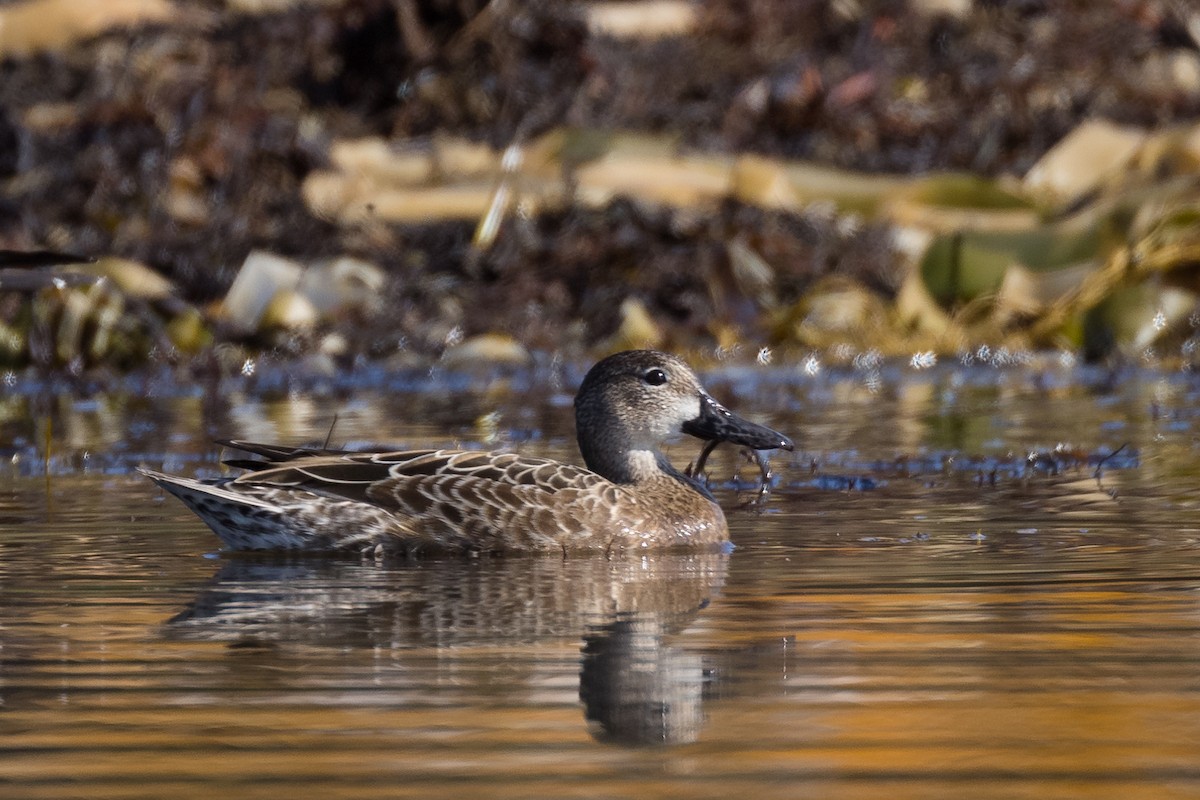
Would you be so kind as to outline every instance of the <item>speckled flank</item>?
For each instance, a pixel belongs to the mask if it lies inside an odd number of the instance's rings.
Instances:
[[[679,358],[651,351],[629,351],[604,359],[587,374],[575,402],[578,440],[589,469],[510,453],[440,450],[368,453],[299,449],[235,442],[229,443],[266,460],[235,462],[251,471],[236,478],[200,481],[143,470],[147,476],[188,505],[232,550],[323,550],[423,552],[519,551],[572,552],[717,545],[729,536],[722,511],[704,489],[673,468],[660,451],[662,439],[682,429],[697,436],[759,447],[792,447],[788,437],[736,417],[706,395],[694,373]]]

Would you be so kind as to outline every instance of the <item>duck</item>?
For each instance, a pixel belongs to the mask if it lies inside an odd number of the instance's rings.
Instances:
[[[726,546],[730,532],[722,509],[702,482],[674,467],[661,449],[665,440],[681,432],[708,442],[727,442],[757,451],[794,448],[790,437],[736,415],[710,395],[687,363],[672,354],[651,350],[630,350],[604,357],[587,372],[574,399],[577,443],[586,467],[510,452],[452,449],[367,452],[230,441],[218,442],[258,457],[225,462],[246,471],[234,477],[195,479],[139,468],[144,475],[185,504],[213,530],[228,550],[390,553],[412,556],[427,553],[600,553]]]

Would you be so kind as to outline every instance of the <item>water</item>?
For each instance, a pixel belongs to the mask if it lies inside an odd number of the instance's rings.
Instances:
[[[230,402],[133,390],[82,402],[67,395],[12,398],[0,420],[9,446],[0,499],[0,795],[25,798],[242,797],[821,797],[1193,797],[1200,793],[1200,458],[1195,439],[1200,382],[1190,376],[1135,372],[1116,376],[1025,370],[885,374],[877,392],[851,374],[801,380],[783,373],[729,372],[712,377],[709,388],[747,414],[797,436],[799,453],[774,460],[778,481],[765,512],[731,510],[733,553],[621,559],[485,558],[392,563],[356,560],[251,558],[218,554],[215,538],[180,505],[128,471],[140,460],[175,471],[214,473],[220,452],[206,442],[213,435],[289,440],[320,439],[337,409],[336,439],[423,445],[495,439],[524,451],[574,460],[568,397],[516,381],[444,395],[426,389],[223,394]],[[709,463],[726,506],[738,503],[734,472],[753,478],[736,453],[720,450]],[[683,463],[697,448],[682,442],[671,451]]]

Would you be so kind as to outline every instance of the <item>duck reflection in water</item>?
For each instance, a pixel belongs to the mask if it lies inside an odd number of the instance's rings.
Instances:
[[[592,734],[599,740],[629,745],[681,744],[697,740],[703,724],[704,665],[700,656],[666,644],[667,628],[658,620],[630,615],[590,631],[585,635],[580,676],[580,696]]]
[[[631,745],[662,745],[695,741],[702,729],[706,666],[701,656],[670,644],[719,593],[727,572],[727,553],[691,553],[607,559],[446,559],[396,565],[252,557],[232,557],[189,607],[166,624],[171,638],[228,642],[228,661],[218,677],[242,692],[247,680],[268,682],[264,689],[298,691],[289,681],[310,681],[324,668],[342,686],[346,674],[374,689],[427,696],[433,688],[446,708],[503,690],[515,704],[546,691],[546,671],[562,663],[562,646],[582,640],[578,693],[590,731],[597,739]],[[307,666],[299,676],[294,668],[300,660]]]

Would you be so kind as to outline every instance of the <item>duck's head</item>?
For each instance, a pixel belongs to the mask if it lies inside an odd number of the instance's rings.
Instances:
[[[617,482],[635,481],[661,471],[665,463],[658,449],[667,437],[682,432],[702,439],[728,442],[756,449],[793,449],[792,441],[781,433],[741,418],[716,401],[701,385],[695,373],[680,358],[650,349],[620,352],[599,361],[587,374],[575,399],[577,436],[581,452],[589,468]]]

